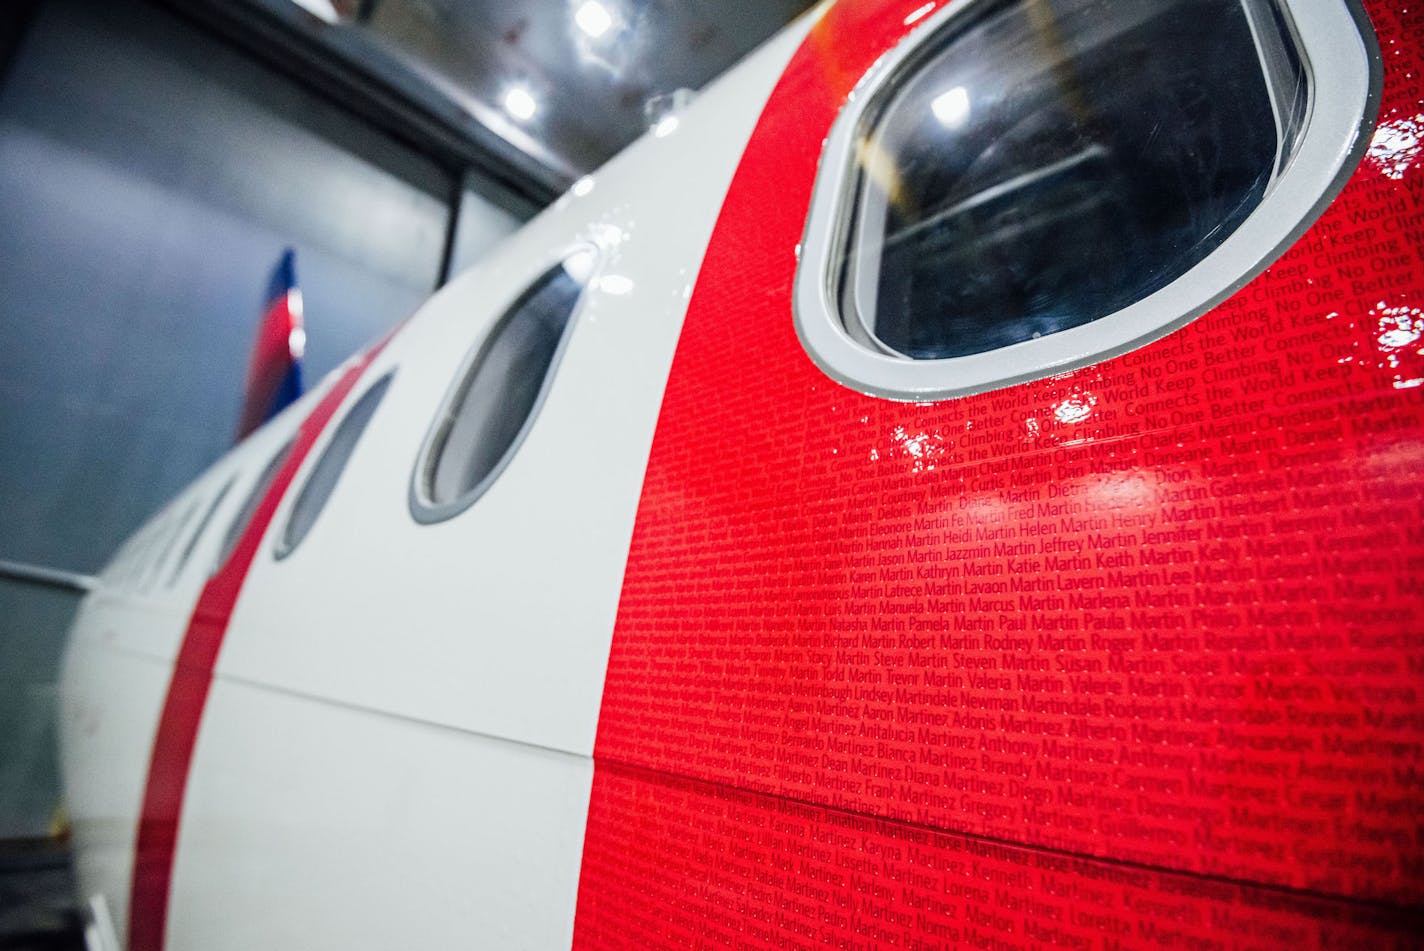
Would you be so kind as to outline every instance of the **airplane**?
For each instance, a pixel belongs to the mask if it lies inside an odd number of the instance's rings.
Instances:
[[[1407,947],[1424,931],[1424,257],[1424,59],[1419,11],[1382,0],[841,0],[801,18],[444,288],[390,336],[357,355],[221,459],[125,543],[75,617],[62,680],[62,768],[91,946],[103,948],[1119,948]]]

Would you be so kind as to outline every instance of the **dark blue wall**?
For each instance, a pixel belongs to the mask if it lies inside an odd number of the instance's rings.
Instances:
[[[293,245],[306,306],[308,378],[314,380],[415,308],[438,283],[454,183],[435,166],[362,127],[339,109],[185,23],[142,2],[51,0],[43,4],[0,90],[0,557],[87,572],[98,568],[124,535],[224,451],[235,426],[249,346],[268,276],[284,246]]]
[[[286,246],[295,246],[308,332],[307,377],[313,381],[413,310],[438,283],[455,180],[431,163],[364,127],[344,110],[185,22],[139,0],[44,0],[0,81],[0,558],[89,573],[100,567],[123,537],[229,447],[236,424],[250,343],[271,269]],[[57,795],[53,741],[54,679],[74,596],[0,580],[0,837],[44,835]]]

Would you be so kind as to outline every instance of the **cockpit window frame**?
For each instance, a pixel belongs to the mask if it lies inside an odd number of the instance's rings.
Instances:
[[[928,17],[865,73],[838,114],[823,148],[810,203],[793,290],[794,323],[805,350],[825,374],[856,391],[888,399],[920,402],[955,398],[1040,379],[1126,353],[1170,333],[1207,312],[1252,280],[1302,235],[1339,192],[1365,154],[1379,109],[1383,71],[1375,34],[1357,0],[1315,4],[1281,0],[1310,79],[1311,95],[1305,127],[1290,163],[1258,205],[1216,249],[1161,288],[1116,311],[1075,327],[978,353],[935,359],[911,359],[869,339],[858,314],[843,313],[839,299],[848,219],[854,214],[861,175],[854,156],[866,117],[914,75],[927,47],[951,47],[957,34],[1002,0],[962,0]]]
[[[283,441],[276,450],[266,457],[262,467],[256,471],[253,482],[249,483],[242,504],[232,516],[222,536],[216,559],[210,570],[209,578],[221,573],[232,559],[264,498],[271,489],[280,471],[290,457],[298,438],[294,434]]]

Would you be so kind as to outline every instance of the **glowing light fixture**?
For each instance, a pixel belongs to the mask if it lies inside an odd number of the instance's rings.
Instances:
[[[608,9],[596,0],[586,0],[577,10],[574,17],[576,25],[588,36],[595,39],[599,38],[606,34],[613,24],[613,18]]]
[[[679,125],[679,118],[675,115],[666,115],[653,125],[652,132],[655,137],[664,137],[675,131]]]
[[[577,197],[582,197],[592,192],[595,186],[595,181],[593,177],[585,175],[574,182],[570,189],[573,195]]]
[[[511,116],[522,121],[532,118],[537,110],[537,102],[528,89],[522,86],[514,86],[507,91],[504,98],[504,107]]]
[[[963,86],[956,86],[935,98],[931,103],[931,110],[940,123],[949,128],[957,128],[963,125],[970,112],[970,101],[968,92]]]

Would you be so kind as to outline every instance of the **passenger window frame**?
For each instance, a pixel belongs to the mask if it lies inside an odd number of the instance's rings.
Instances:
[[[178,581],[183,576],[208,528],[214,523],[217,514],[228,497],[238,480],[237,472],[229,474],[223,479],[215,495],[210,498],[203,498],[199,500],[203,513],[182,547],[178,558],[164,586],[167,590],[173,588]]]
[[[169,516],[169,522],[166,526],[166,537],[152,564],[146,568],[140,582],[140,591],[149,592],[159,586],[165,573],[163,569],[168,565],[181,537],[183,537],[201,507],[201,499],[191,499]]]
[[[233,512],[220,538],[215,560],[209,572],[210,579],[224,571],[240,546],[243,535],[248,531],[264,497],[270,492],[280,472],[289,460],[297,442],[297,435],[293,433],[279,443],[278,447],[262,457],[263,463],[256,471],[237,510]]]
[[[470,508],[496,484],[527,440],[544,407],[570,343],[604,263],[605,253],[593,240],[579,240],[563,246],[542,259],[534,276],[518,285],[518,290],[502,305],[497,316],[469,348],[439,402],[438,409],[422,441],[409,484],[408,507],[413,520],[422,525],[438,524],[453,518]],[[521,306],[531,299],[560,268],[581,255],[588,255],[588,274],[569,313],[538,390],[528,412],[500,459],[476,484],[451,500],[440,502],[433,500],[430,490],[442,452],[466,394],[502,331],[521,312]]]
[[[315,528],[345,475],[347,469],[373,421],[383,405],[397,374],[398,366],[390,366],[361,391],[360,395],[352,400],[329,431],[319,448],[310,453],[311,461],[299,475],[300,486],[295,491],[287,490],[292,500],[287,506],[273,544],[273,556],[275,561],[283,561],[297,551]],[[291,538],[294,520],[306,493],[313,488],[313,481],[344,429],[364,402],[374,396],[374,403],[349,446],[329,490],[319,504],[316,513],[304,531],[296,539]]]
[[[1280,0],[1312,85],[1306,118],[1293,158],[1257,206],[1219,246],[1170,282],[1127,306],[1081,325],[983,352],[937,359],[914,359],[895,353],[868,335],[859,314],[842,311],[839,302],[849,220],[860,192],[855,152],[863,120],[880,104],[894,99],[904,82],[918,74],[915,60],[936,44],[953,45],[954,35],[973,25],[985,9],[1004,0],[961,0],[923,20],[862,76],[833,122],[819,158],[793,288],[793,320],[798,337],[813,362],[832,379],[862,393],[892,400],[924,402],[956,398],[1043,378],[1110,359],[1159,339],[1206,313],[1258,276],[1302,235],[1340,191],[1364,155],[1378,115],[1382,80],[1381,58],[1375,34],[1358,0],[1317,4]]]

